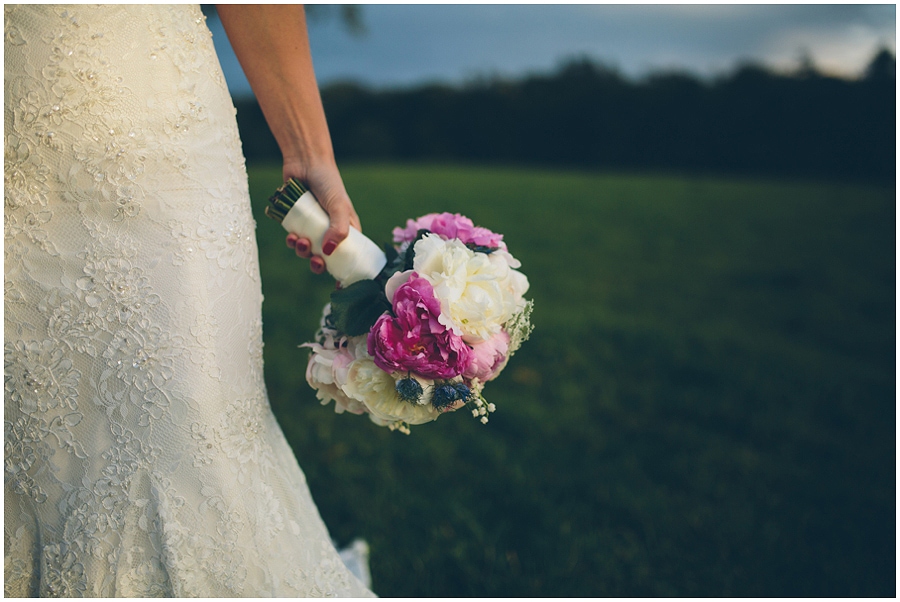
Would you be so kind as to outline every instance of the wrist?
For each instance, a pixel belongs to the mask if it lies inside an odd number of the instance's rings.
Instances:
[[[335,159],[332,153],[326,152],[318,153],[297,153],[290,155],[284,155],[283,162],[283,175],[285,181],[291,177],[294,177],[308,185],[318,175],[325,173],[338,171]]]

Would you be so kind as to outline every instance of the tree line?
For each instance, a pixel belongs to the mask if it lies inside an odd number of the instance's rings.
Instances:
[[[657,170],[696,173],[821,177],[890,183],[895,180],[896,151],[895,128],[896,100],[895,57],[889,50],[878,52],[861,78],[849,79],[826,76],[809,63],[794,73],[778,73],[758,65],[746,64],[725,75],[708,81],[688,73],[662,72],[633,81],[614,69],[586,59],[568,61],[553,73],[527,76],[516,80],[487,79],[456,86],[433,84],[404,89],[375,90],[352,82],[324,86],[322,96],[338,161],[446,162],[617,170]],[[281,158],[255,99],[236,102],[245,154],[249,161]]]

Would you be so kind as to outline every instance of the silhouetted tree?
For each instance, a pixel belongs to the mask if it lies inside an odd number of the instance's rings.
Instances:
[[[874,57],[862,80],[850,80],[827,76],[811,68],[783,75],[757,65],[745,64],[714,80],[704,81],[688,73],[659,72],[637,81],[626,78],[613,68],[582,58],[570,59],[551,74],[533,74],[517,80],[482,79],[458,86],[432,84],[408,89],[376,90],[348,82],[323,88],[323,98],[336,153],[340,160],[448,161],[609,169],[655,169],[695,172],[843,178],[892,182],[895,170],[895,65],[892,53],[883,50]],[[277,148],[254,101],[238,105],[238,120],[248,159],[278,158]]]
[[[896,75],[896,62],[895,57],[891,51],[884,47],[877,53],[868,66],[865,71],[865,79],[872,81],[895,81]]]

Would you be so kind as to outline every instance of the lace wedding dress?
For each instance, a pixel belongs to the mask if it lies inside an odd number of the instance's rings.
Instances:
[[[203,15],[196,6],[73,6],[22,5],[5,7],[5,591],[7,596],[370,596],[370,592],[343,566],[311,497],[305,479],[270,410],[263,381],[259,270],[245,170],[233,108]]]

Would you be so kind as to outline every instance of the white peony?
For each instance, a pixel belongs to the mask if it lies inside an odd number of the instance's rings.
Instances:
[[[434,234],[427,234],[415,244],[414,270],[432,284],[436,298],[440,300],[442,312],[439,321],[471,344],[483,341],[500,332],[503,326],[525,303],[523,297],[529,286],[527,278],[521,273],[511,267],[521,265],[508,252],[500,250],[488,254],[471,251],[457,239],[445,240]]]
[[[377,367],[370,357],[353,360],[347,372],[347,380],[341,388],[348,397],[364,404],[373,417],[385,423],[403,421],[411,425],[426,423],[435,420],[441,413],[429,403],[421,404],[410,403],[400,398],[396,391],[394,377]]]

